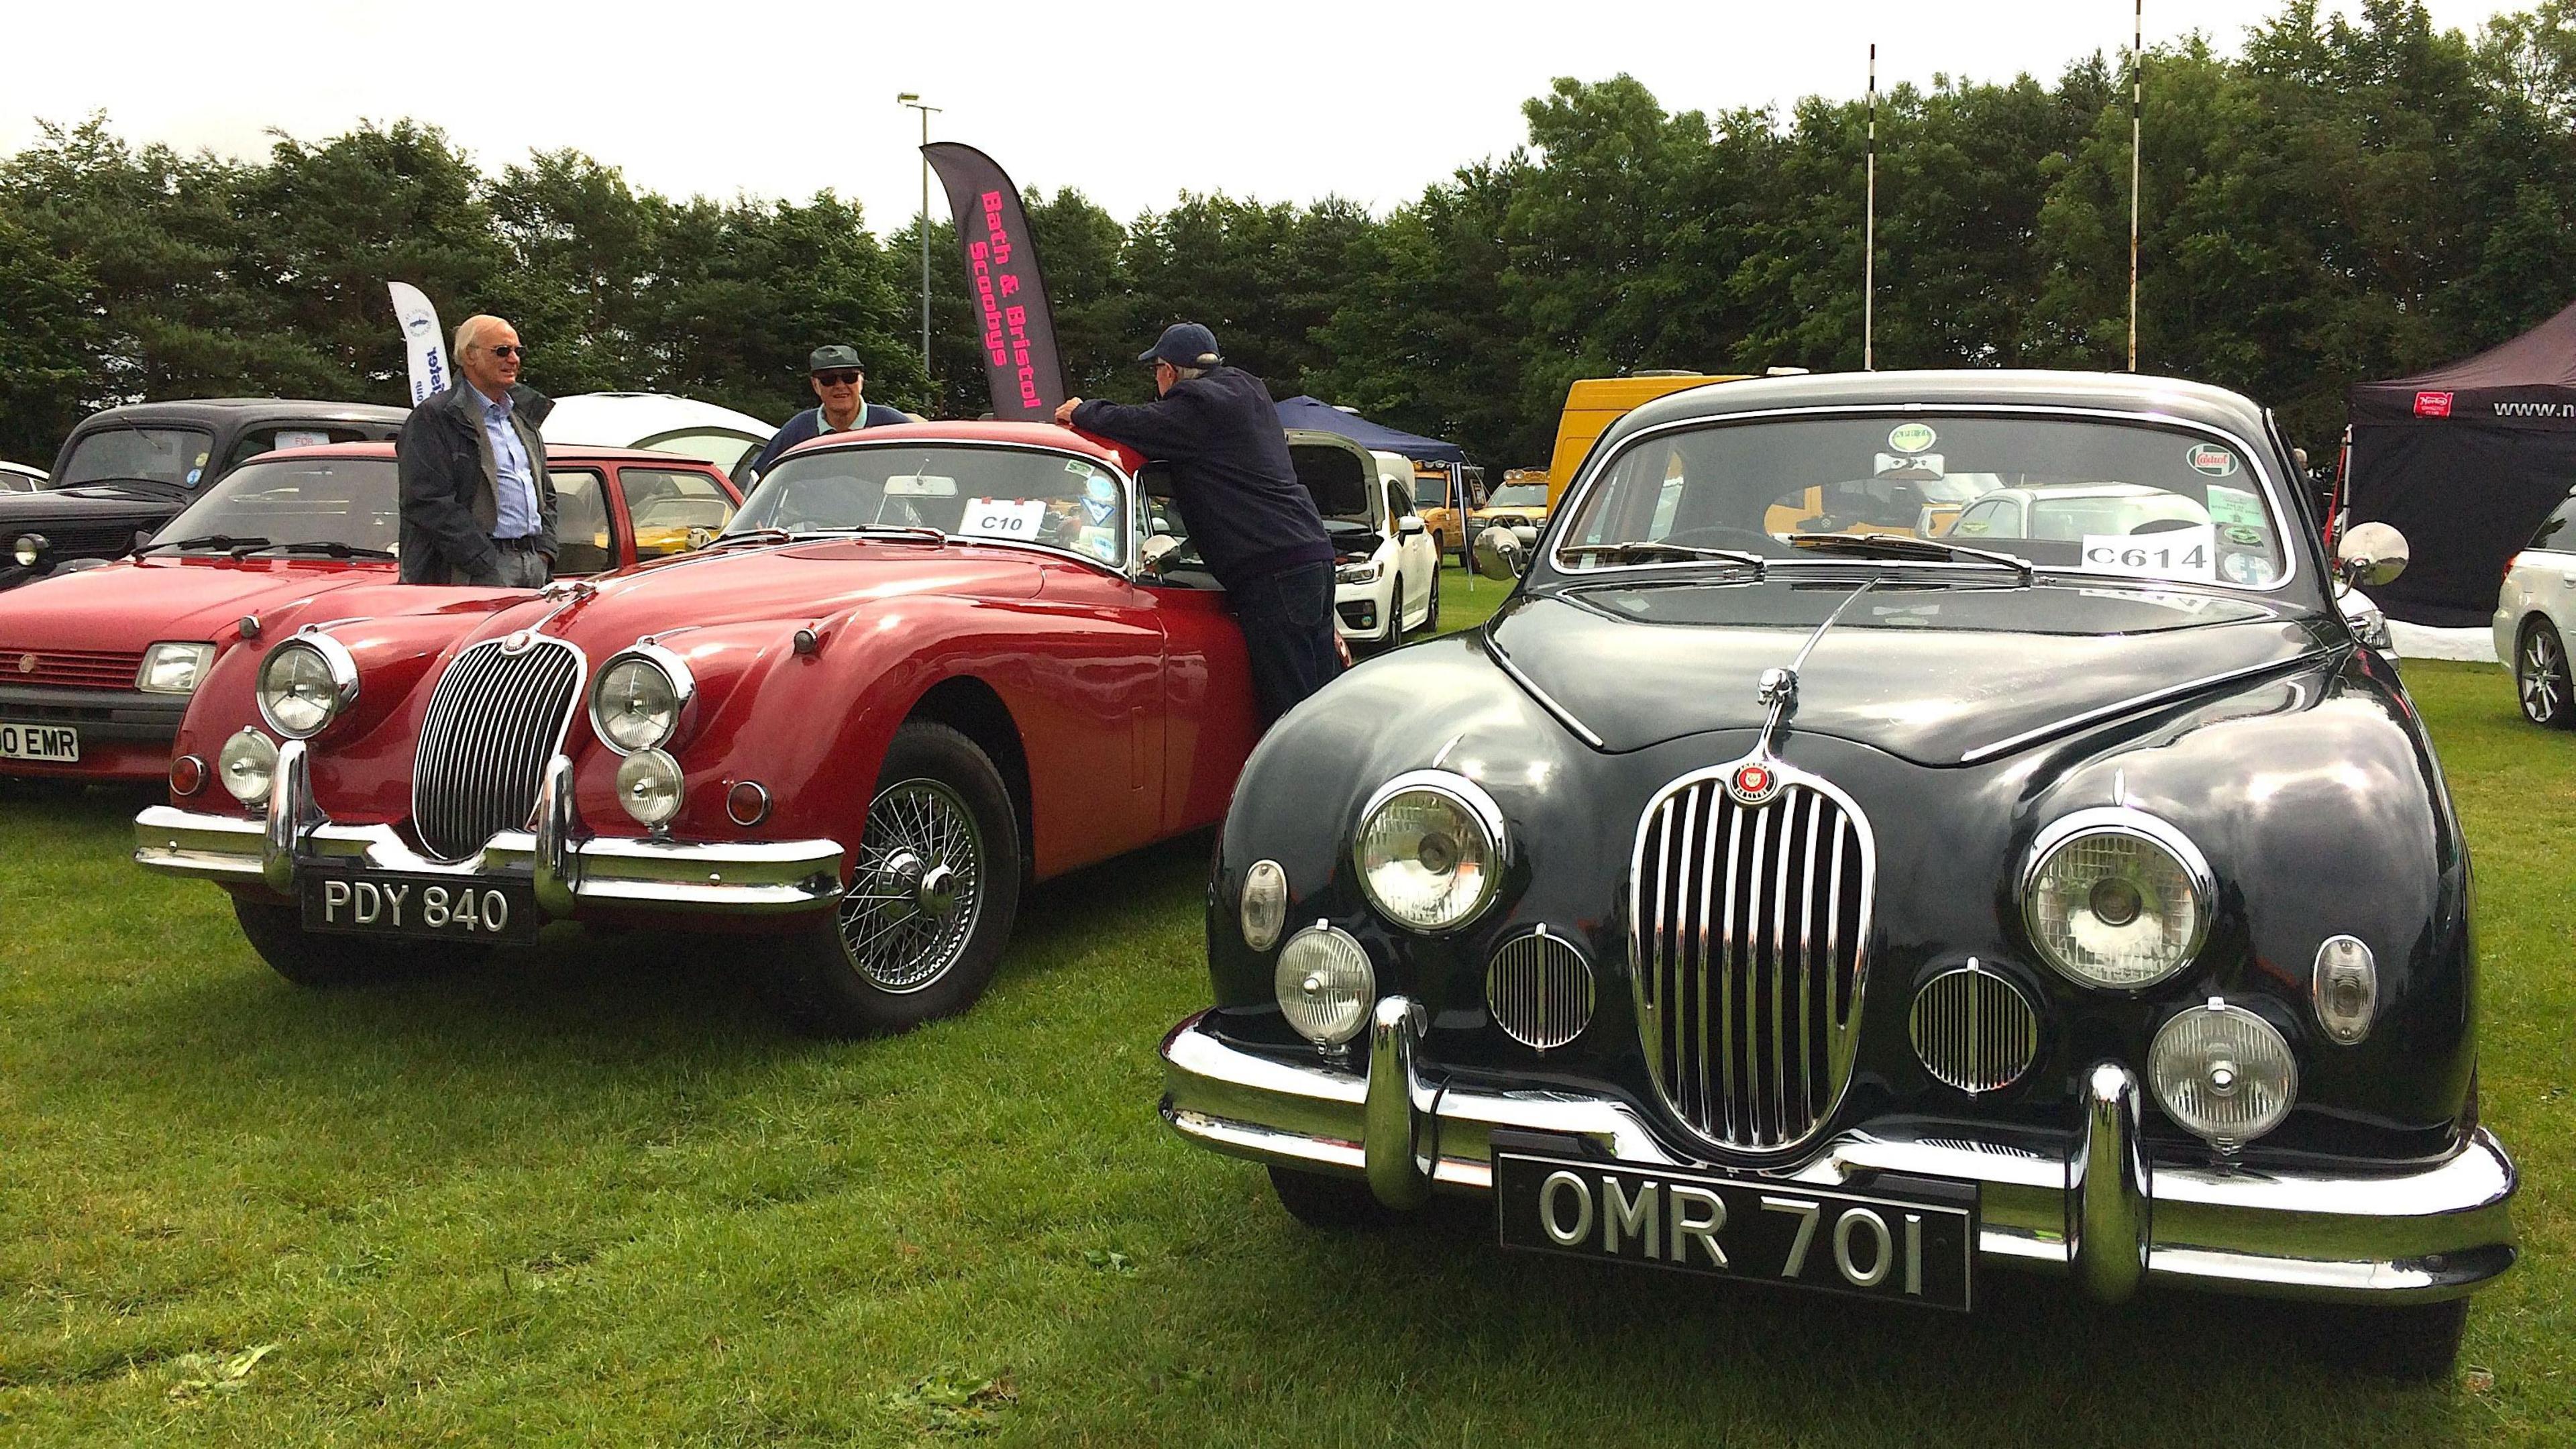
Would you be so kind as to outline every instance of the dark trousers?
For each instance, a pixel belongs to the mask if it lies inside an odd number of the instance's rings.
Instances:
[[[1229,603],[1246,640],[1250,670],[1265,727],[1336,677],[1342,671],[1333,622],[1334,569],[1331,563],[1314,563],[1237,581],[1229,587]]]

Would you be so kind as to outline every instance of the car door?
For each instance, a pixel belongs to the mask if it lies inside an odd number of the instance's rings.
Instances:
[[[1397,542],[1399,568],[1409,613],[1427,620],[1439,558],[1428,531],[1415,511],[1410,489],[1399,480],[1389,479],[1384,482],[1390,526]],[[1404,623],[1410,628],[1413,619],[1409,618]]]
[[[606,572],[619,566],[619,557],[612,534],[602,472],[595,467],[549,467],[549,479],[556,493],[558,553],[553,568],[554,577],[576,577]]]

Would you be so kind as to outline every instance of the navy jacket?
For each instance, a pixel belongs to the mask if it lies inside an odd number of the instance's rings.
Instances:
[[[1087,400],[1071,415],[1072,426],[1124,444],[1172,467],[1174,502],[1207,567],[1227,586],[1302,565],[1331,562],[1335,554],[1311,494],[1297,478],[1275,405],[1260,379],[1235,367],[1219,367],[1198,378],[1181,380],[1157,401],[1134,406]]]
[[[796,445],[824,435],[820,406],[797,413],[781,427],[751,464],[748,471],[754,477],[766,473],[779,456]],[[860,416],[854,419],[853,430],[909,422],[909,417],[898,409],[874,403],[863,403]],[[750,479],[741,480],[747,485]]]
[[[488,584],[499,581],[498,551],[491,536],[497,524],[497,464],[482,422],[482,396],[461,379],[446,392],[423,400],[407,417],[396,444],[400,499],[399,538],[400,578],[405,583]],[[513,424],[532,466],[540,510],[539,549],[551,563],[557,552],[557,505],[540,428],[553,402],[523,383],[512,388]]]

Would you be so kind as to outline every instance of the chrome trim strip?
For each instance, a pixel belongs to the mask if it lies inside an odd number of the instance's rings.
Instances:
[[[1585,743],[1596,750],[1606,749],[1606,741],[1550,695],[1516,665],[1490,633],[1490,623],[1486,626],[1485,641],[1489,655],[1502,670],[1548,713]]]
[[[2322,660],[2334,652],[2329,648],[2308,651],[2287,659],[2244,667],[2151,691],[2065,717],[2009,737],[1961,753],[1959,764],[1971,765],[2025,748],[2038,742],[2192,695],[2274,672],[2285,672]]]

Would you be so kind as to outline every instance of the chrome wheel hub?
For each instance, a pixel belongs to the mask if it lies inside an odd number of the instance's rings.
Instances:
[[[856,871],[838,911],[841,939],[854,967],[880,990],[905,994],[925,988],[944,976],[961,958],[980,918],[982,845],[972,811],[951,788],[934,780],[914,779],[887,788],[871,805]]]

